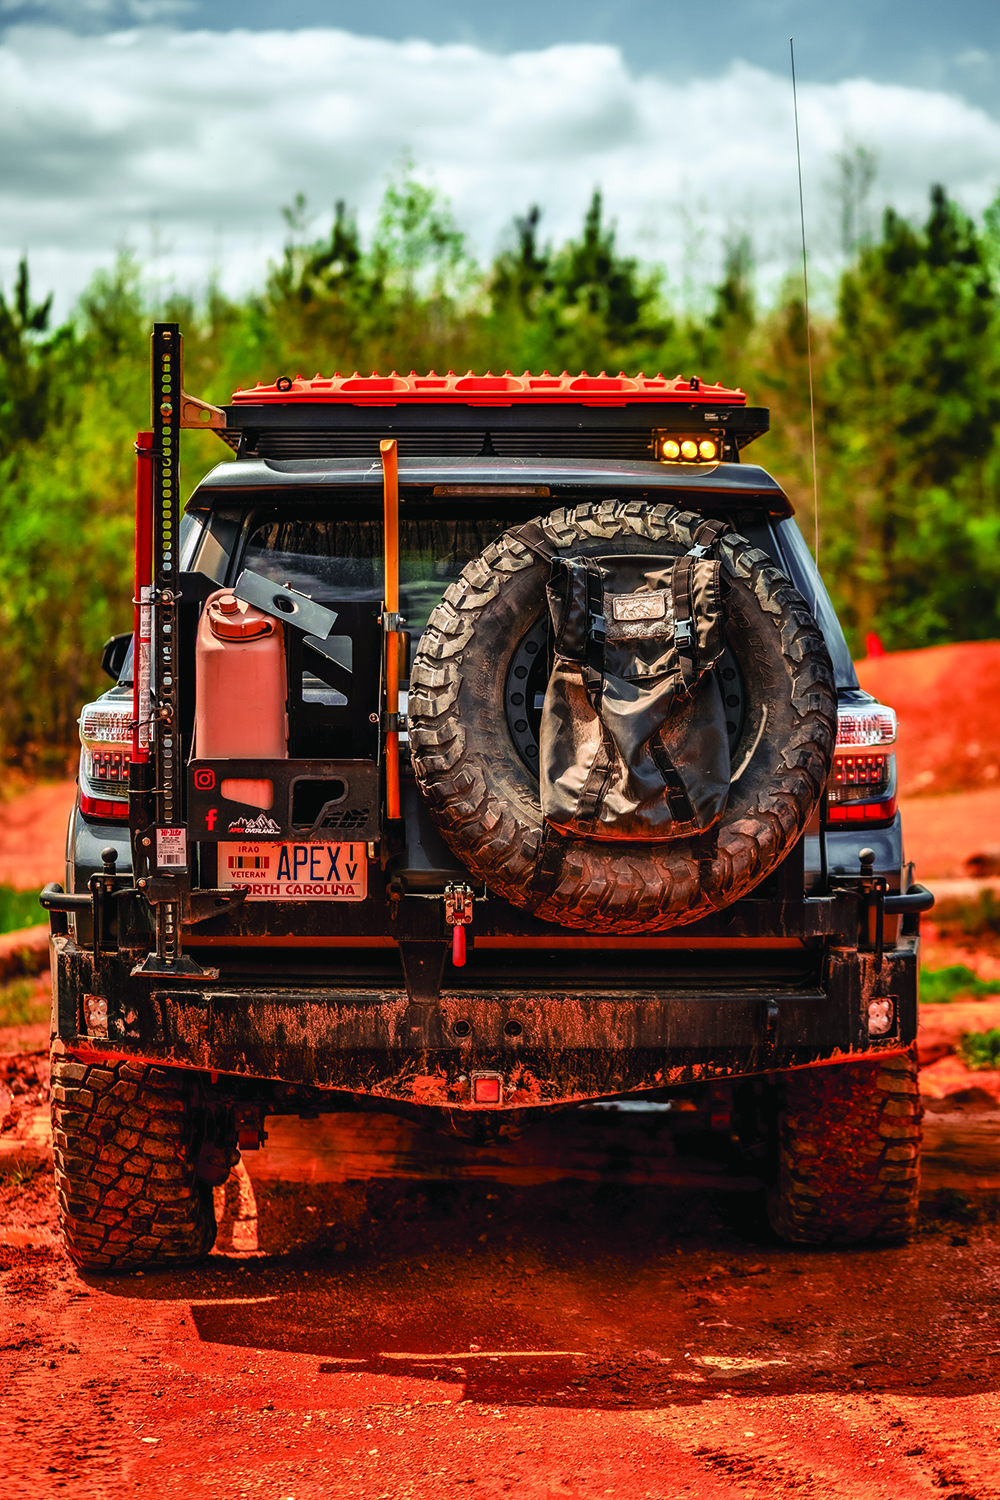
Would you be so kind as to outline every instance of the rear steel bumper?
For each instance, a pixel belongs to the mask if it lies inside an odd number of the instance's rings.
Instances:
[[[582,1100],[715,1078],[743,1076],[899,1051],[916,1039],[918,937],[886,953],[878,974],[871,955],[841,947],[826,952],[821,985],[764,985],[703,982],[683,988],[612,989],[522,990],[447,989],[433,1005],[414,1005],[404,989],[340,989],[311,984],[283,987],[132,976],[126,955],[104,958],[95,975],[92,954],[64,935],[53,938],[54,1034],[67,1050],[112,1057],[128,1057],[249,1080],[266,1080],[453,1109],[492,1107],[473,1103],[474,1075],[500,1075],[500,1107],[521,1108]],[[872,1001],[890,1001],[890,1028],[877,1038],[868,1034]]]

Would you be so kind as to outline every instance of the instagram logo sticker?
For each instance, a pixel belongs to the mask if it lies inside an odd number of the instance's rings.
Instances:
[[[210,769],[199,769],[194,772],[194,785],[197,790],[204,791],[209,791],[214,789],[215,785],[215,772]]]

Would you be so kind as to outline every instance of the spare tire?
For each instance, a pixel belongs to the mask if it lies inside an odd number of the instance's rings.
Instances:
[[[408,713],[410,750],[416,779],[448,845],[476,878],[496,894],[546,920],[595,933],[649,933],[690,923],[748,893],[780,863],[802,833],[826,786],[836,731],[836,696],[831,662],[820,630],[807,604],[768,556],[744,538],[729,532],[715,545],[730,589],[724,693],[740,717],[730,722],[733,776],[727,807],[715,838],[682,838],[643,844],[564,837],[545,832],[529,725],[532,677],[528,663],[545,656],[547,562],[510,531],[466,567],[431,616],[411,669]],[[608,501],[555,511],[537,522],[554,552],[577,557],[632,551],[674,557],[688,551],[703,517],[662,504]]]

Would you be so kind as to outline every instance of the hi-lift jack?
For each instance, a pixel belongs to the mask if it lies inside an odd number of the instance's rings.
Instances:
[[[182,924],[200,919],[197,907],[216,914],[222,906],[244,899],[244,893],[224,890],[192,894],[188,831],[182,815],[184,763],[180,734],[179,528],[180,516],[180,433],[182,428],[225,429],[225,412],[187,395],[183,389],[183,346],[178,324],[156,323],[151,339],[152,430],[137,437],[135,593],[135,648],[132,763],[130,770],[129,816],[136,889],[155,910],[155,947],[133,972],[157,976],[217,977],[217,971],[204,969],[182,951]]]
[[[192,891],[186,826],[182,817],[184,772],[179,730],[179,634],[177,620],[180,597],[178,544],[180,511],[179,474],[181,428],[225,431],[225,411],[184,393],[182,383],[182,341],[178,324],[156,323],[151,341],[152,429],[137,435],[134,660],[132,756],[129,778],[129,819],[133,849],[134,885],[116,874],[117,851],[110,846],[102,851],[102,871],[90,878],[89,893],[64,893],[55,885],[47,886],[40,897],[43,908],[59,913],[92,910],[95,962],[115,946],[111,931],[114,910],[120,897],[141,895],[155,908],[155,946],[136,972],[153,975],[216,977],[217,970],[205,970],[181,951],[181,923],[197,922],[245,899],[243,890]],[[65,916],[52,927],[65,932]]]

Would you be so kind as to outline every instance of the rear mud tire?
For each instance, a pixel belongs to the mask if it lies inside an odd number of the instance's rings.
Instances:
[[[203,1258],[214,1244],[216,1229],[211,1187],[197,1177],[191,1154],[195,1137],[196,1107],[190,1081],[183,1074],[139,1063],[87,1063],[71,1057],[52,1058],[52,1120],[56,1186],[61,1226],[69,1256],[81,1269],[108,1270],[190,1264]]]
[[[904,1241],[915,1231],[919,1205],[919,1158],[922,1114],[915,1049],[878,1061],[826,1066],[790,1072],[779,1079],[778,1179],[769,1204],[771,1226],[782,1239],[799,1244],[837,1244]]]

